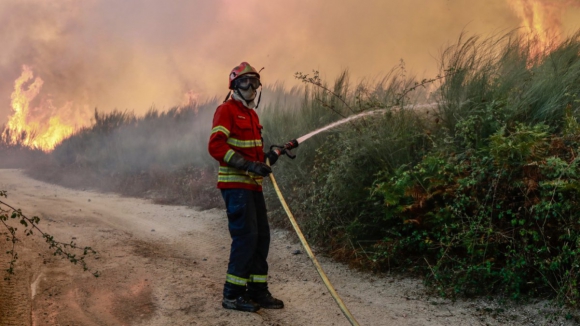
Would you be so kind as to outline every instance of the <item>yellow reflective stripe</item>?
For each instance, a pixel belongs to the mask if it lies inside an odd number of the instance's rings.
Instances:
[[[263,177],[256,177],[252,178],[251,176],[247,175],[218,175],[218,182],[228,182],[243,183],[255,185],[262,185],[263,179]]]
[[[248,175],[254,178],[263,178],[257,174],[248,171],[248,172],[235,168],[227,166],[220,166],[219,169],[219,174],[226,175],[244,175],[244,176]]]
[[[223,132],[228,138],[230,134],[230,131],[226,128],[220,125],[218,125],[212,129],[212,134],[218,132]]]
[[[220,166],[218,176],[218,182],[227,182],[244,183],[254,185],[262,185],[263,181],[263,177],[251,172],[247,172],[231,167],[224,166]]]
[[[235,153],[236,152],[231,149],[227,151],[224,157],[224,161],[227,162],[229,162],[231,158]]]
[[[241,170],[232,167],[226,166],[219,166],[219,173],[222,174],[245,174],[245,172]]]
[[[249,279],[242,278],[231,274],[227,274],[226,278],[226,282],[242,286],[244,286],[247,284],[248,280]]]
[[[242,148],[262,147],[262,141],[261,139],[255,140],[241,140],[233,138],[228,138],[227,143],[230,145]]]
[[[249,279],[248,282],[259,283],[266,283],[267,281],[267,275],[256,275],[252,274]]]

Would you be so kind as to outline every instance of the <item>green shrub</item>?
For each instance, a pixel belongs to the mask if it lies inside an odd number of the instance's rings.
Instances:
[[[516,298],[523,293],[532,294],[553,293],[568,303],[575,304],[579,298],[576,285],[580,278],[580,214],[577,210],[580,198],[580,180],[576,153],[580,147],[580,135],[564,137],[549,135],[545,125],[518,125],[512,130],[502,128],[492,136],[489,148],[448,157],[440,153],[432,154],[411,168],[399,170],[392,174],[381,175],[372,193],[384,199],[385,207],[384,222],[390,231],[376,246],[379,253],[373,258],[391,266],[406,267],[410,266],[430,276],[429,282],[445,294],[487,294],[500,290]]]
[[[365,250],[372,253],[371,260],[383,268],[411,270],[427,276],[427,282],[446,295],[504,293],[515,298],[525,295],[551,295],[561,301],[575,306],[578,301],[580,216],[576,209],[580,196],[577,155],[580,144],[580,135],[577,120],[580,107],[577,100],[580,89],[580,40],[576,34],[547,56],[532,59],[523,40],[508,34],[505,38],[480,41],[476,38],[463,39],[444,53],[442,69],[454,72],[443,81],[438,93],[440,103],[437,114],[440,123],[432,126],[431,135],[434,145],[419,163],[402,164],[396,169],[385,169],[377,174],[370,198],[379,198],[384,202],[380,224],[384,232],[381,239]]]

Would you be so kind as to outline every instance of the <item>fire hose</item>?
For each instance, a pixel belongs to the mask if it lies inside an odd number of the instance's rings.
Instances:
[[[334,299],[345,316],[353,326],[358,326],[359,324],[350,312],[334,288],[311,249],[289,207],[286,202],[280,190],[272,172],[269,175],[277,195],[294,229],[298,236],[301,243],[327,288]],[[271,149],[275,150],[278,156],[285,154],[294,160],[295,155],[290,152],[291,149],[298,147],[298,140],[293,140],[282,146],[272,145]],[[266,164],[270,165],[268,159]]]

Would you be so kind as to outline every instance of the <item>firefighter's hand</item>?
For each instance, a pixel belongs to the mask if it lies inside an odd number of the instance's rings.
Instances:
[[[264,163],[255,161],[257,162],[249,162],[247,171],[255,173],[263,177],[265,177],[269,175],[272,171],[270,167]]]
[[[278,154],[273,150],[268,151],[270,152],[265,153],[265,158],[269,163],[270,166],[274,165],[278,159]]]
[[[264,163],[260,162],[253,162],[245,159],[242,155],[238,153],[234,153],[230,159],[227,163],[228,165],[241,170],[255,173],[259,175],[264,177],[271,173],[272,171],[270,167]]]

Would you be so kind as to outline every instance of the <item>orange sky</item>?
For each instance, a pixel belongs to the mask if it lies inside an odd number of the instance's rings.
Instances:
[[[258,68],[266,67],[262,74],[264,84],[282,81],[289,87],[297,83],[292,76],[298,71],[307,73],[317,68],[325,78],[331,79],[342,70],[348,68],[353,79],[381,77],[404,58],[408,71],[427,77],[435,75],[440,50],[456,39],[462,31],[485,36],[505,32],[523,24],[505,0],[268,0],[60,0],[1,0],[0,6],[0,124],[5,122],[10,112],[10,96],[23,65],[28,65],[44,82],[38,101],[49,98],[58,106],[71,101],[77,110],[97,107],[105,112],[115,108],[143,113],[153,105],[162,110],[183,102],[184,93],[191,90],[202,97],[224,97],[227,92],[227,77],[230,70],[241,61],[247,61]],[[580,29],[580,8],[576,6],[562,14],[563,31],[567,33]],[[564,0],[573,3],[580,0]]]

